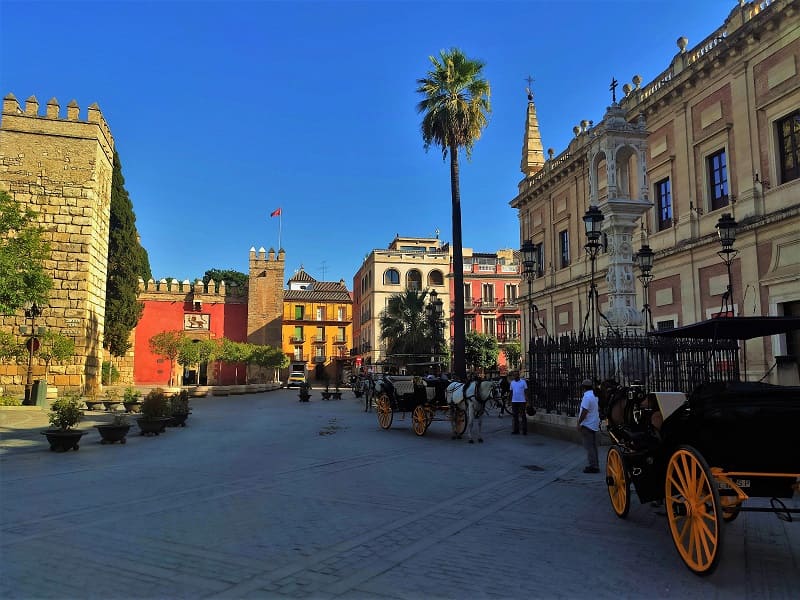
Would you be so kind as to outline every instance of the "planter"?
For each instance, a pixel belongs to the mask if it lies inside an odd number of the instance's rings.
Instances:
[[[169,417],[147,418],[143,417],[136,420],[140,429],[140,435],[150,436],[153,435],[158,435],[164,431],[168,422],[171,418]]]
[[[121,402],[117,401],[103,401],[103,405],[107,411],[113,411],[117,409]]]
[[[332,399],[335,400],[341,400],[342,392],[338,391],[332,393]]]
[[[169,387],[162,388],[163,391],[165,396],[169,398],[177,394],[181,391],[180,387],[171,386]]]
[[[260,391],[258,385],[256,384],[246,384],[245,389],[246,393],[256,393]]]
[[[190,397],[206,397],[210,390],[210,386],[196,386],[190,390]]]
[[[141,402],[138,401],[134,402],[123,403],[126,413],[139,413],[141,409]]]
[[[63,452],[71,449],[77,451],[79,447],[80,438],[87,432],[79,430],[64,430],[54,429],[40,432],[47,437],[47,440],[50,445],[50,451]]]
[[[310,399],[311,394],[307,392],[301,392],[299,395],[300,402],[309,402],[309,397]]]
[[[85,398],[84,402],[86,405],[88,410],[92,411],[93,410],[99,410],[104,405],[104,401],[96,400],[86,400]]]
[[[245,388],[248,386],[241,384],[237,385],[234,385],[230,386],[230,394],[233,395],[238,395],[246,393],[247,389]]]
[[[230,393],[230,386],[213,386],[213,396],[228,396]]]
[[[190,413],[176,413],[171,416],[167,425],[171,427],[178,427],[176,426],[185,427],[185,423]]]
[[[126,436],[131,426],[129,425],[122,425],[104,424],[95,426],[98,430],[101,436],[101,444],[106,444],[118,442],[122,444],[126,444]]]

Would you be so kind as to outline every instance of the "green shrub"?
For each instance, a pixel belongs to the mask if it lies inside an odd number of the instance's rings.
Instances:
[[[146,418],[156,418],[171,416],[171,410],[169,400],[164,392],[162,388],[155,388],[145,396],[141,406],[141,413]]]
[[[55,400],[51,406],[51,410],[49,414],[49,421],[52,426],[59,429],[66,430],[70,429],[79,423],[83,416],[83,412],[81,409],[82,401],[79,395],[72,393]]]
[[[123,403],[133,403],[139,401],[140,397],[140,393],[136,389],[132,387],[127,387],[124,392],[123,399]]]
[[[22,400],[18,398],[9,396],[0,396],[0,406],[22,406]]]
[[[171,410],[171,414],[189,414],[189,391],[184,389],[170,399]]]
[[[113,385],[118,381],[120,376],[118,371],[111,361],[104,361],[102,364],[102,381],[103,385]]]

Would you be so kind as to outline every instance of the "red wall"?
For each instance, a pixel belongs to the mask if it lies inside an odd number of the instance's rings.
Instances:
[[[143,313],[136,329],[134,353],[134,380],[137,385],[161,385],[165,386],[169,385],[170,366],[168,361],[152,354],[149,348],[149,339],[155,334],[171,330],[183,330],[185,313],[194,313],[191,302],[145,300]],[[219,340],[224,337],[233,341],[246,342],[247,316],[247,304],[204,303],[200,314],[209,314],[210,338]],[[236,383],[245,383],[246,373],[244,364],[238,365],[238,382],[236,379],[237,365],[217,363],[209,366],[209,380],[220,385],[230,385]],[[193,332],[188,330],[187,335],[191,336]],[[205,336],[203,331],[197,338]]]

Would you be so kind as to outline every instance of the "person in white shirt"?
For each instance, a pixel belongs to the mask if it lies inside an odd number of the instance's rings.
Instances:
[[[520,379],[519,371],[515,371],[513,375],[513,379],[510,383],[510,387],[512,407],[512,413],[513,427],[512,434],[519,434],[521,429],[523,435],[527,435],[526,395],[527,389],[527,384],[525,380]]]
[[[577,422],[581,433],[584,447],[587,453],[587,458],[588,466],[584,469],[584,473],[599,473],[599,466],[596,436],[600,426],[598,399],[593,392],[593,383],[591,379],[586,379],[582,382],[581,387],[584,391],[580,406],[580,411]]]

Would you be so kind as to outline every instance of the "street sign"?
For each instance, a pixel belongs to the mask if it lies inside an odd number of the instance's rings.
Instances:
[[[26,345],[27,350],[31,353],[34,353],[38,351],[40,347],[40,343],[39,339],[35,337],[32,337],[27,340]]]

